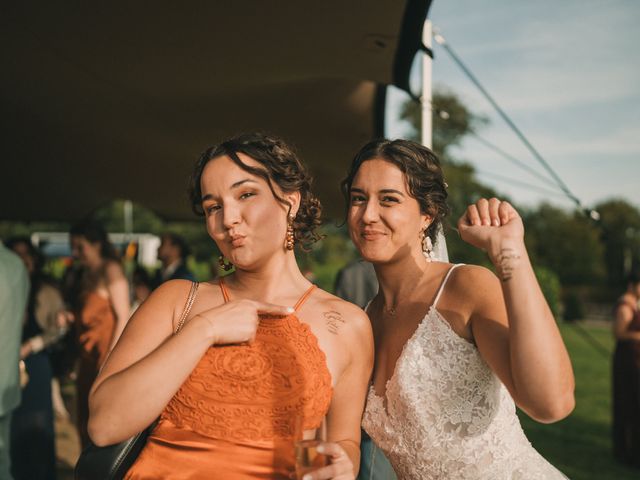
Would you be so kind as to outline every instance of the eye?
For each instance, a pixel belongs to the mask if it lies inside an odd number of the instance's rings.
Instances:
[[[210,215],[214,213],[220,209],[221,207],[220,205],[216,204],[212,204],[205,206],[205,208],[204,209],[207,215]]]
[[[239,198],[241,199],[245,199],[249,198],[256,195],[255,194],[254,192],[244,192],[246,193],[242,193]]]
[[[380,201],[383,203],[399,203],[399,199],[397,197],[386,195],[388,196],[385,196],[381,197]]]
[[[366,199],[363,195],[357,194],[352,194],[350,199],[350,203],[353,205],[357,205],[362,203],[366,201]]]

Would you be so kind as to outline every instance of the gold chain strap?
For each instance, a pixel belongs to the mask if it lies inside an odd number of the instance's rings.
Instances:
[[[199,286],[199,282],[192,282],[191,288],[187,300],[185,304],[184,309],[177,326],[175,330],[174,334],[176,334],[181,330],[192,307],[196,297],[197,291]]]

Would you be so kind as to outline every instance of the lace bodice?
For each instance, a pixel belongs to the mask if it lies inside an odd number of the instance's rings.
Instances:
[[[404,347],[393,373],[386,386],[386,402],[370,387],[362,426],[388,457],[400,479],[441,479],[508,480],[559,479],[566,478],[535,451],[525,436],[516,415],[515,405],[506,388],[481,357],[476,347],[456,334],[435,307],[446,281],[447,275],[436,300]]]
[[[255,341],[248,345],[233,345],[209,348],[200,361],[161,414],[160,420],[168,419],[176,426],[190,429],[206,437],[245,442],[270,441],[276,438],[293,438],[296,417],[302,417],[305,429],[316,428],[328,411],[332,395],[331,375],[326,365],[326,358],[309,326],[293,314],[282,319],[261,321],[257,329]],[[313,286],[296,306],[296,311],[311,291]],[[223,290],[226,302],[229,295]]]

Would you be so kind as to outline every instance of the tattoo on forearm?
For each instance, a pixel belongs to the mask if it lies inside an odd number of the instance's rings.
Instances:
[[[503,282],[508,282],[513,277],[513,272],[519,261],[521,257],[516,251],[510,248],[506,248],[501,250],[496,259],[497,260],[496,264],[498,275]]]
[[[345,323],[340,313],[336,311],[332,310],[331,311],[323,312],[325,318],[325,322],[328,330],[331,334],[337,335],[340,326]]]

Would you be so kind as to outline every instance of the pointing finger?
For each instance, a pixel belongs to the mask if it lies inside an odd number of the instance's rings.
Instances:
[[[255,301],[256,309],[259,314],[265,314],[277,316],[287,316],[291,314],[295,311],[292,307],[288,307],[280,305],[262,302]]]

